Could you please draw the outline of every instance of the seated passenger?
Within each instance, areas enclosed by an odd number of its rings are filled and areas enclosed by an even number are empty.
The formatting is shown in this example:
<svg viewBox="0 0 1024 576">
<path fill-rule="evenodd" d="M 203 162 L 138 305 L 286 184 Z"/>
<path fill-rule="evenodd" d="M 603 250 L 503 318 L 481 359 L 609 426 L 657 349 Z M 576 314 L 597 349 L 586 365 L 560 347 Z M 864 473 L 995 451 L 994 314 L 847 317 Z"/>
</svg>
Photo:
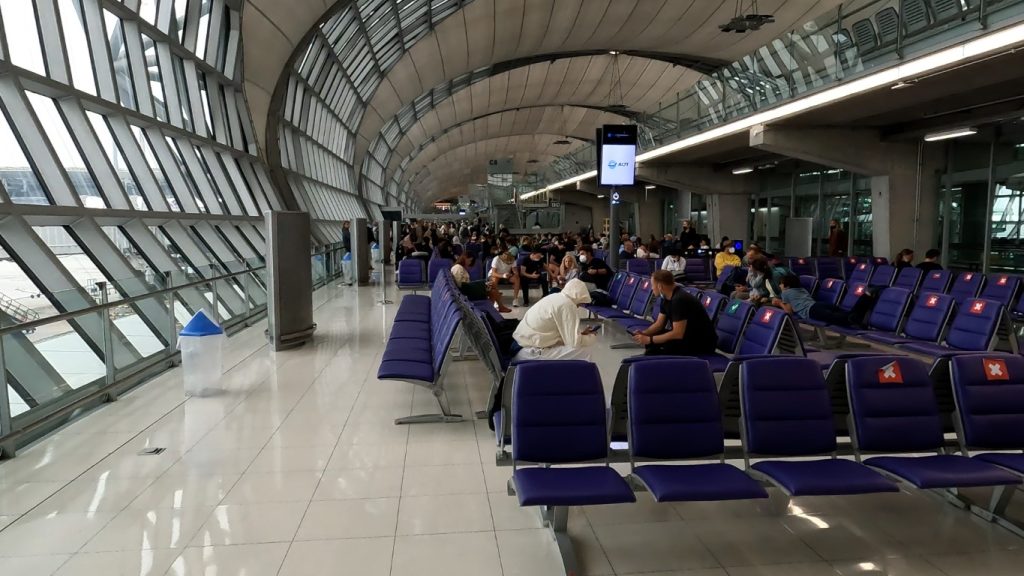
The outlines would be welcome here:
<svg viewBox="0 0 1024 576">
<path fill-rule="evenodd" d="M 864 307 L 870 305 L 870 300 L 862 297 L 850 312 L 828 304 L 815 301 L 811 296 L 802 286 L 798 276 L 790 274 L 783 277 L 781 281 L 782 293 L 781 298 L 773 298 L 770 303 L 801 319 L 811 319 L 839 326 L 851 326 L 859 323 L 859 319 L 864 317 Z M 865 304 L 861 305 L 862 300 Z"/>
<path fill-rule="evenodd" d="M 557 269 L 557 273 L 554 284 L 551 288 L 552 291 L 559 291 L 564 288 L 567 283 L 571 280 L 580 278 L 581 269 L 576 259 L 572 254 L 567 253 L 562 259 L 561 265 Z"/>
<path fill-rule="evenodd" d="M 542 296 L 547 296 L 549 292 L 548 271 L 545 262 L 545 255 L 539 251 L 535 251 L 530 253 L 527 258 L 520 267 L 520 285 L 522 289 L 523 297 L 523 304 L 529 307 L 529 288 L 531 284 L 537 285 L 541 286 Z"/>
<path fill-rule="evenodd" d="M 598 289 L 606 291 L 611 280 L 614 274 L 609 266 L 601 259 L 594 257 L 593 250 L 585 246 L 580 248 L 579 260 L 581 267 L 581 272 L 580 279 L 584 282 L 593 283 Z"/>
<path fill-rule="evenodd" d="M 590 360 L 591 354 L 589 348 L 597 339 L 592 330 L 581 331 L 578 307 L 591 301 L 586 285 L 578 279 L 568 281 L 561 292 L 544 297 L 535 305 L 528 310 L 514 332 L 513 337 L 521 349 L 516 355 L 517 360 L 562 360 L 575 359 Z"/>
<path fill-rule="evenodd" d="M 451 272 L 456 285 L 470 300 L 482 300 L 487 299 L 497 305 L 500 312 L 505 314 L 512 311 L 503 305 L 501 295 L 496 283 L 492 280 L 471 281 L 468 269 L 473 267 L 477 258 L 472 252 L 464 252 L 452 267 Z"/>
<path fill-rule="evenodd" d="M 654 297 L 661 297 L 659 313 L 654 323 L 648 328 L 634 335 L 633 339 L 637 343 L 645 346 L 645 355 L 709 355 L 714 354 L 717 342 L 717 335 L 711 321 L 699 300 L 677 285 L 671 273 L 666 270 L 657 270 L 651 277 Z"/>
<path fill-rule="evenodd" d="M 740 267 L 742 264 L 740 257 L 736 253 L 735 247 L 728 238 L 723 238 L 721 245 L 721 251 L 715 257 L 714 264 L 716 271 L 716 276 L 720 276 L 723 272 L 726 266 Z"/>
<path fill-rule="evenodd" d="M 665 259 L 663 260 L 661 269 L 672 273 L 673 277 L 676 281 L 681 281 L 685 279 L 685 268 L 686 264 L 685 259 L 681 257 L 680 252 L 678 248 L 673 247 L 669 251 Z"/>
<path fill-rule="evenodd" d="M 912 263 L 914 255 L 914 251 L 910 249 L 903 249 L 898 253 L 894 259 L 893 264 L 896 268 L 898 270 L 905 267 L 913 267 Z"/>
<path fill-rule="evenodd" d="M 917 265 L 917 268 L 922 270 L 925 273 L 944 270 L 939 261 L 941 257 L 941 252 L 937 249 L 928 249 L 925 255 L 925 259 Z"/>
<path fill-rule="evenodd" d="M 772 269 L 765 257 L 761 255 L 752 257 L 750 264 L 750 269 L 747 276 L 747 286 L 737 286 L 731 298 L 749 300 L 755 304 L 760 304 L 779 295 L 780 290 L 774 278 Z"/>
<path fill-rule="evenodd" d="M 515 269 L 515 259 L 510 253 L 506 251 L 495 257 L 491 263 L 490 278 L 497 284 L 511 284 L 513 287 L 513 307 L 518 307 L 520 287 L 520 279 L 519 275 Z"/>
</svg>

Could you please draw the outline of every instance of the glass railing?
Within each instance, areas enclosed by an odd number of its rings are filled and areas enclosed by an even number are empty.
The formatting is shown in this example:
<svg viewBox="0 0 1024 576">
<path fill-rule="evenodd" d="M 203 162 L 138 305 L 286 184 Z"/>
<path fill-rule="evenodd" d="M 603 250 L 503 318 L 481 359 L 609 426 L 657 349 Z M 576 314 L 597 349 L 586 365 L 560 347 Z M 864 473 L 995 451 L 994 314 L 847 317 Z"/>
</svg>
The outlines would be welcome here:
<svg viewBox="0 0 1024 576">
<path fill-rule="evenodd" d="M 794 98 L 862 76 L 868 73 L 967 39 L 1024 18 L 1024 0 L 861 0 L 843 3 L 839 8 L 787 32 L 759 49 L 699 80 L 688 90 L 678 93 L 676 99 L 652 113 L 638 115 L 636 122 L 652 133 L 653 138 L 640 140 L 639 149 L 645 151 L 674 142 L 708 129 L 781 104 Z M 556 159 L 552 164 L 555 175 L 564 179 L 595 169 L 596 157 L 593 145 L 587 145 Z"/>
<path fill-rule="evenodd" d="M 0 390 L 0 451 L 5 456 L 13 455 L 15 449 L 56 428 L 96 404 L 109 399 L 176 363 L 178 334 L 194 313 L 203 308 L 230 333 L 254 323 L 267 313 L 267 270 L 261 259 L 253 259 L 195 270 L 167 272 L 151 278 L 144 274 L 46 295 L 28 303 L 16 301 L 18 314 L 10 303 L 0 315 L 0 374 L 5 377 Z M 334 247 L 318 250 L 310 259 L 319 286 L 341 275 L 341 248 Z"/>
</svg>

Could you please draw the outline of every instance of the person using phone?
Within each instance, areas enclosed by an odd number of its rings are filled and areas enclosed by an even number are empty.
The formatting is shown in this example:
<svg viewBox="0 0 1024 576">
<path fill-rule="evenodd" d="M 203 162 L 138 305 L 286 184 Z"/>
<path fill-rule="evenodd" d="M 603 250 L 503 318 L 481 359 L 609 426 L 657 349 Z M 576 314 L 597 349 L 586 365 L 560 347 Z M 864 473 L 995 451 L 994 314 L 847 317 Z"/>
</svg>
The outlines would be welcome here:
<svg viewBox="0 0 1024 576">
<path fill-rule="evenodd" d="M 522 348 L 515 357 L 521 360 L 561 360 L 576 359 L 591 360 L 590 348 L 596 341 L 597 337 L 593 329 L 581 330 L 579 307 L 591 301 L 586 285 L 578 278 L 569 281 L 561 292 L 548 295 L 529 308 L 512 336 Z"/>
<path fill-rule="evenodd" d="M 714 353 L 717 343 L 717 334 L 705 310 L 698 299 L 688 293 L 675 283 L 672 273 L 665 270 L 657 270 L 651 277 L 654 296 L 661 298 L 661 305 L 656 321 L 648 328 L 635 334 L 633 338 L 636 343 L 645 346 L 645 355 L 709 355 Z"/>
<path fill-rule="evenodd" d="M 513 307 L 519 307 L 520 278 L 515 266 L 515 259 L 512 254 L 506 251 L 495 257 L 491 263 L 490 277 L 496 284 L 511 284 L 513 288 Z"/>
</svg>

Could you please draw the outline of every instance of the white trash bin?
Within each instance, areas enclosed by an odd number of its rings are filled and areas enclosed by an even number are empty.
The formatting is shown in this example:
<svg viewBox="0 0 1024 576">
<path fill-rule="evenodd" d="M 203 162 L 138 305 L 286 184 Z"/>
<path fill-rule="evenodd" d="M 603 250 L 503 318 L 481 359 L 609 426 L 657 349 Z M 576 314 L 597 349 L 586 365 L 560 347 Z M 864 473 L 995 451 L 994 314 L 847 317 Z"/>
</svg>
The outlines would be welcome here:
<svg viewBox="0 0 1024 576">
<path fill-rule="evenodd" d="M 355 283 L 355 277 L 351 251 L 347 252 L 342 259 L 342 275 L 343 283 L 350 285 Z"/>
<path fill-rule="evenodd" d="M 374 242 L 370 245 L 371 261 L 374 263 L 382 263 L 382 253 L 378 244 Z"/>
<path fill-rule="evenodd" d="M 220 380 L 222 375 L 222 346 L 225 336 L 222 328 L 209 317 L 204 309 L 196 313 L 179 334 L 178 347 L 181 352 L 185 396 L 208 396 L 221 392 Z"/>
</svg>

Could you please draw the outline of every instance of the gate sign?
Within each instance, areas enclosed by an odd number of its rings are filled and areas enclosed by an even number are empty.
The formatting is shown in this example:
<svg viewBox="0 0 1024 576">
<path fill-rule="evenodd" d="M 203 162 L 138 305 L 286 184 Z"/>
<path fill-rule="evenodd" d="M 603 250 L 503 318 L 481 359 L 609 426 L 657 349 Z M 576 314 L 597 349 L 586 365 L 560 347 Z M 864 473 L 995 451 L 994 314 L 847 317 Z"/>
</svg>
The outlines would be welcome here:
<svg viewBox="0 0 1024 576">
<path fill-rule="evenodd" d="M 635 163 L 637 140 L 637 125 L 604 125 L 601 130 L 600 153 L 598 160 L 599 180 L 599 186 L 632 186 L 635 182 Z"/>
</svg>

